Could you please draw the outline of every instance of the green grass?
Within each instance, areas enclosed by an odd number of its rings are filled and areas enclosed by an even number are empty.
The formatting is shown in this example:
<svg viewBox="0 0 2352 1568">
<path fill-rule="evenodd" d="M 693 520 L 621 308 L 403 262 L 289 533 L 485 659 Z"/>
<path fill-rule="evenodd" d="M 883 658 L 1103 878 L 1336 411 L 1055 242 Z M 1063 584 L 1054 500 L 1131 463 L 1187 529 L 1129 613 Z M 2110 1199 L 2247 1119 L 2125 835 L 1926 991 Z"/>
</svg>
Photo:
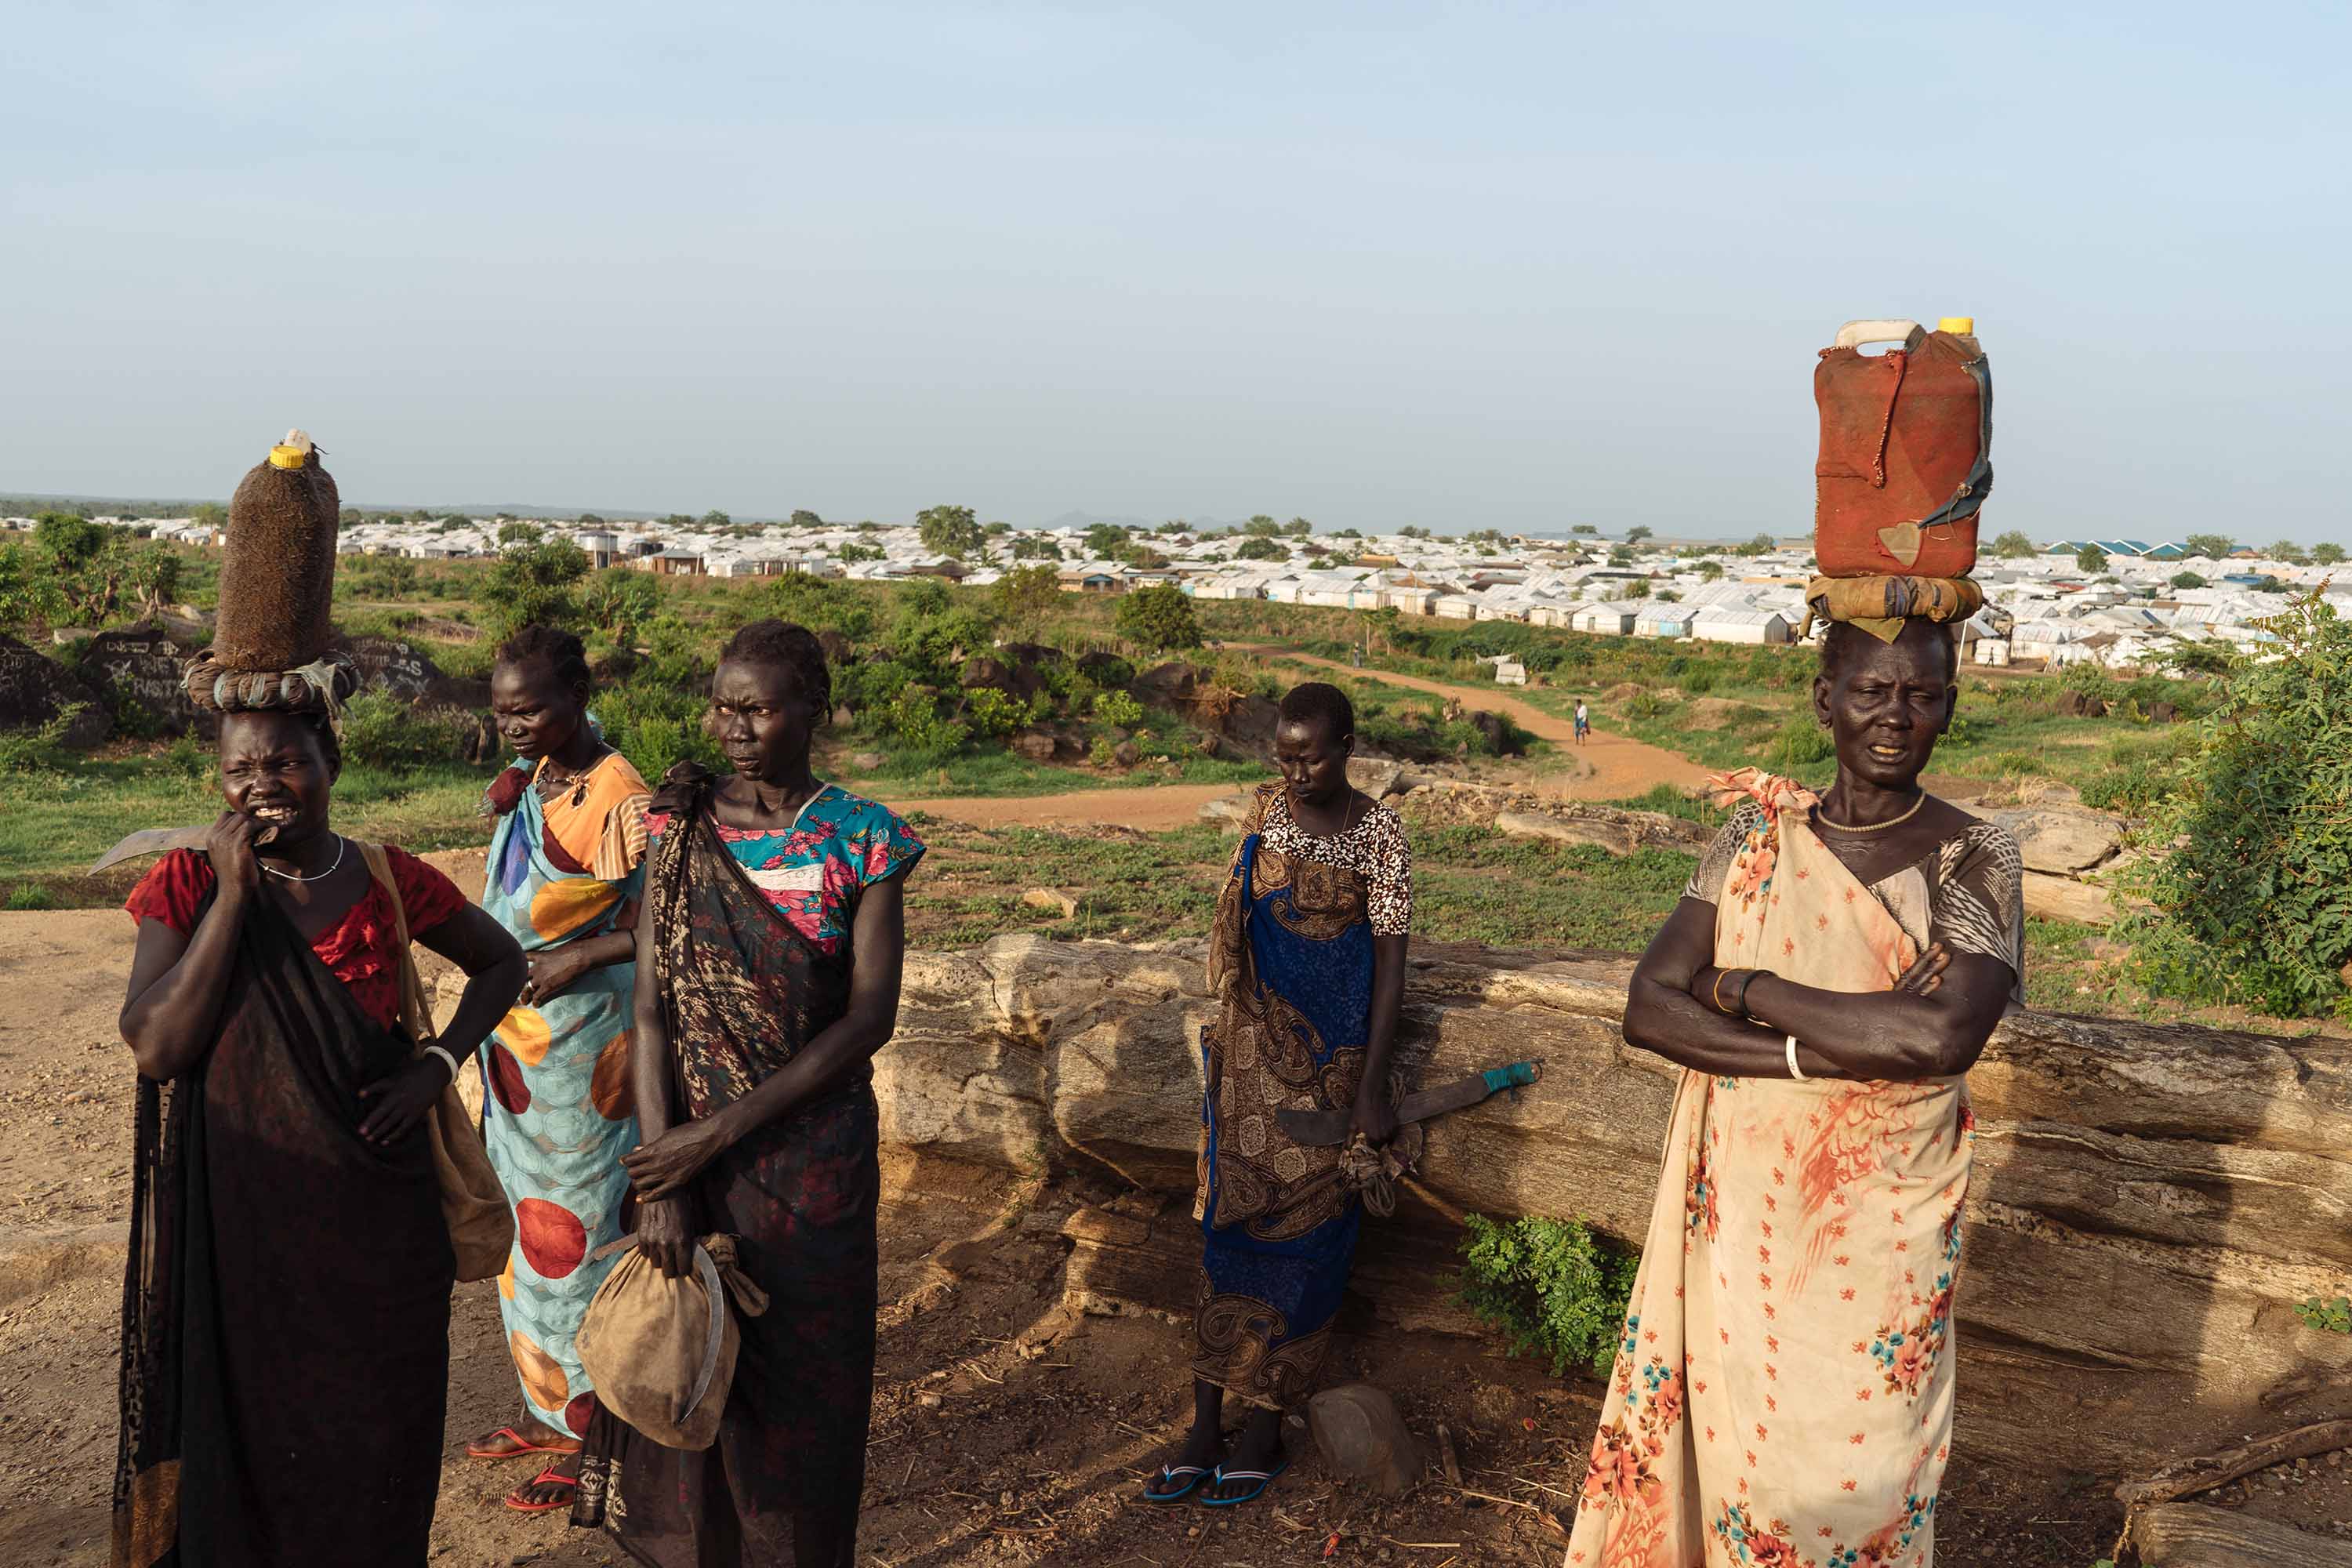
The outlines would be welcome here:
<svg viewBox="0 0 2352 1568">
<path fill-rule="evenodd" d="M 223 809 L 209 756 L 184 744 L 142 757 L 114 760 L 75 758 L 63 765 L 9 777 L 9 809 L 0 813 L 0 856 L 12 898 L 37 885 L 67 904 L 87 903 L 103 895 L 104 889 L 77 888 L 89 864 L 129 832 L 142 828 L 208 823 Z M 394 842 L 420 852 L 486 842 L 488 832 L 477 809 L 488 772 L 453 763 L 432 767 L 381 768 L 360 764 L 349 765 L 334 789 L 334 822 L 339 830 L 356 837 Z"/>
</svg>

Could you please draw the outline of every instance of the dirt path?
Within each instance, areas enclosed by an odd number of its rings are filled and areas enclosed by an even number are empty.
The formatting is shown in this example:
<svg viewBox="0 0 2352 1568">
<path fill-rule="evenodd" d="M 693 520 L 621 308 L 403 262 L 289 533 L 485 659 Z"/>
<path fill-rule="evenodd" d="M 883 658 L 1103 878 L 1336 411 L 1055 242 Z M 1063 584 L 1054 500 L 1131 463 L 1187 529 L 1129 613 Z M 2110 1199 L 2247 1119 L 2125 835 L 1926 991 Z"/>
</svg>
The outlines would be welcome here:
<svg viewBox="0 0 2352 1568">
<path fill-rule="evenodd" d="M 1661 783 L 1685 789 L 1703 784 L 1710 770 L 1672 752 L 1631 738 L 1595 730 L 1583 746 L 1575 745 L 1572 723 L 1495 687 L 1467 687 L 1374 668 L 1362 668 L 1273 646 L 1254 646 L 1235 649 L 1456 700 L 1467 707 L 1502 713 L 1536 736 L 1559 745 L 1562 756 L 1582 765 L 1581 773 L 1539 773 L 1528 782 L 1541 793 L 1566 799 L 1609 800 L 1640 795 Z"/>
<path fill-rule="evenodd" d="M 875 1403 L 860 1542 L 859 1568 L 1275 1568 L 1325 1561 L 1349 1568 L 1556 1568 L 1604 1385 L 1587 1376 L 1554 1380 L 1540 1357 L 1507 1360 L 1496 1343 L 1391 1330 L 1351 1306 L 1332 1359 L 1332 1382 L 1368 1377 L 1390 1390 L 1424 1444 L 1442 1420 L 1454 1435 L 1466 1486 L 1430 1479 L 1388 1503 L 1335 1481 L 1299 1426 L 1286 1432 L 1297 1464 L 1265 1507 L 1155 1509 L 1135 1496 L 1152 1463 L 1181 1434 L 1191 1406 L 1185 1325 L 1151 1317 L 1078 1318 L 1063 1302 L 1064 1220 L 1076 1206 L 1124 1201 L 1076 1174 L 1044 1187 L 1009 1175 L 885 1156 Z M 0 913 L 0 1563 L 15 1568 L 101 1568 L 115 1450 L 116 1378 L 133 1078 L 115 1026 L 132 946 L 131 921 L 118 910 Z M 459 1287 L 453 1302 L 448 1422 L 433 1544 L 433 1568 L 606 1568 L 622 1555 L 602 1537 L 498 1506 L 530 1468 L 466 1461 L 464 1438 L 512 1416 L 518 1400 L 491 1283 Z M 1938 1505 L 1938 1545 L 1969 1568 L 2082 1568 L 2113 1535 L 2113 1507 L 2100 1499 L 2068 1497 L 2056 1475 L 2030 1485 L 1976 1468 L 1960 1454 Z M 479 887 L 478 850 L 432 857 L 463 884 Z"/>
<path fill-rule="evenodd" d="M 1108 825 L 1150 832 L 1171 830 L 1194 824 L 1207 802 L 1234 794 L 1238 786 L 1231 784 L 1171 784 L 1074 791 L 1050 795 L 1008 797 L 916 797 L 902 795 L 887 786 L 853 784 L 848 786 L 900 812 L 921 811 L 946 819 L 984 827 Z"/>
</svg>

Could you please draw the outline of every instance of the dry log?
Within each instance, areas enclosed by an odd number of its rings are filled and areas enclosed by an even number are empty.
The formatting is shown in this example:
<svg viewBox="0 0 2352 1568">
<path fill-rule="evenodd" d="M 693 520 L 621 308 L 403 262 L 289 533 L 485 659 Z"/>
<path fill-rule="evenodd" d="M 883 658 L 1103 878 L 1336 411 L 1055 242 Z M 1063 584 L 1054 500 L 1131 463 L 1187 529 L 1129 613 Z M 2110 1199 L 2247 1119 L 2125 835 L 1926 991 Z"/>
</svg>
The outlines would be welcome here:
<svg viewBox="0 0 2352 1568">
<path fill-rule="evenodd" d="M 2313 1424 L 2245 1443 L 2223 1453 L 2176 1461 L 2142 1479 L 2126 1482 L 2116 1489 L 2116 1497 L 2127 1507 L 2172 1501 L 2212 1489 L 2276 1464 L 2352 1447 L 2352 1421 L 2337 1420 Z"/>
<path fill-rule="evenodd" d="M 2037 1467 L 2057 1453 L 2085 1476 L 2118 1479 L 2161 1453 L 2221 1449 L 2250 1431 L 2352 1416 L 2352 1339 L 2302 1325 L 2293 1307 L 2306 1297 L 2352 1294 L 2352 1044 L 2032 1013 L 2005 1022 L 1970 1079 L 1979 1127 L 1959 1312 L 1961 1446 Z M 1085 1164 L 1176 1199 L 1168 1218 L 1127 1250 L 1136 1301 L 1189 1311 L 1188 1237 L 1201 1094 L 1198 1030 L 1209 1013 L 1198 942 L 1140 946 L 1019 936 L 954 954 L 910 954 L 898 1037 L 877 1061 L 886 1138 L 923 1152 L 1024 1169 Z M 1367 1279 L 1387 1246 L 1418 1237 L 1429 1247 L 1375 1293 L 1381 1315 L 1465 1322 L 1451 1301 L 1453 1218 L 1462 1212 L 1583 1217 L 1608 1234 L 1638 1241 L 1648 1217 L 1676 1068 L 1623 1043 L 1620 1016 L 1630 959 L 1423 944 L 1414 948 L 1399 1057 L 1433 1082 L 1521 1057 L 1548 1060 L 1541 1084 L 1431 1123 L 1421 1186 L 1391 1224 L 1367 1226 Z"/>
<path fill-rule="evenodd" d="M 2352 1544 L 2200 1504 L 2170 1503 L 2153 1506 L 2133 1515 L 2127 1536 L 2139 1552 L 2143 1568 L 2352 1568 Z"/>
</svg>

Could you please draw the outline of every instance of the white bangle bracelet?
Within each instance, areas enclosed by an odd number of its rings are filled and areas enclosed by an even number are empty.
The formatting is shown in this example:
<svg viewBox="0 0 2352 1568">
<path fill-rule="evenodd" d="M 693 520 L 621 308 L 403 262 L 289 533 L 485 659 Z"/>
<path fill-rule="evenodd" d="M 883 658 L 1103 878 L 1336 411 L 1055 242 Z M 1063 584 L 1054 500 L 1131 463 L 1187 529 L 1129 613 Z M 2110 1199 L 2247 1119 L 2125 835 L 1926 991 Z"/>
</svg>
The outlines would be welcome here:
<svg viewBox="0 0 2352 1568">
<path fill-rule="evenodd" d="M 427 1045 L 423 1047 L 425 1053 L 439 1058 L 447 1068 L 451 1083 L 458 1075 L 458 1068 L 457 1060 L 451 1053 L 438 1045 Z"/>
<path fill-rule="evenodd" d="M 1786 1060 L 1791 1080 L 1807 1081 L 1807 1076 L 1802 1072 L 1798 1061 L 1798 1041 L 1792 1034 L 1786 1037 Z"/>
</svg>

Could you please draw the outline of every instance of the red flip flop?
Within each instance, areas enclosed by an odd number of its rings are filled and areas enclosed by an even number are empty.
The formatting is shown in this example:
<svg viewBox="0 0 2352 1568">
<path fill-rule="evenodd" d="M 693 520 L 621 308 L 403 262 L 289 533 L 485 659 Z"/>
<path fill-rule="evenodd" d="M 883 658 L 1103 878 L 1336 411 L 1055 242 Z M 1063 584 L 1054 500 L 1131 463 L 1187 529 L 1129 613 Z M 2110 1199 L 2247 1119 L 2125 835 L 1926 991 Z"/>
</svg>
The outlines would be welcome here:
<svg viewBox="0 0 2352 1568">
<path fill-rule="evenodd" d="M 578 1479 L 559 1474 L 551 1467 L 504 1500 L 505 1506 L 511 1510 L 526 1513 L 537 1513 L 572 1507 L 569 1498 L 543 1502 L 524 1502 L 517 1500 L 521 1492 L 530 1486 L 551 1483 L 577 1489 Z"/>
<path fill-rule="evenodd" d="M 525 1439 L 520 1433 L 511 1426 L 502 1426 L 490 1436 L 509 1437 L 517 1447 L 506 1449 L 488 1449 L 468 1444 L 467 1457 L 480 1459 L 501 1459 L 520 1457 L 530 1454 L 549 1454 L 560 1457 L 568 1457 L 580 1451 L 580 1443 L 552 1446 L 535 1444 Z"/>
</svg>

